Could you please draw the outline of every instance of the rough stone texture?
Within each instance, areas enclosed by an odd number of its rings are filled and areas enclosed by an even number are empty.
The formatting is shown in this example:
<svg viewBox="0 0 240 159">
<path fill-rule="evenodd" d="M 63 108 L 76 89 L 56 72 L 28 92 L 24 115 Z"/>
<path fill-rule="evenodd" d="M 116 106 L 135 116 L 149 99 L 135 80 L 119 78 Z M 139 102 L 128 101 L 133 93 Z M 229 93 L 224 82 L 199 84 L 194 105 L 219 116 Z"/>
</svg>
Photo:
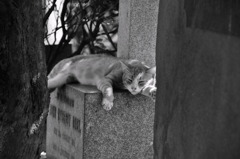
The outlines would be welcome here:
<svg viewBox="0 0 240 159">
<path fill-rule="evenodd" d="M 160 7 L 157 46 L 157 84 L 158 90 L 157 94 L 155 122 L 154 139 L 155 159 L 239 159 L 240 157 L 240 95 L 240 38 L 231 36 L 239 34 L 240 28 L 230 29 L 240 21 L 225 21 L 218 17 L 218 13 L 222 13 L 227 7 L 234 7 L 231 12 L 224 12 L 233 20 L 238 16 L 239 18 L 239 12 L 234 12 L 235 8 L 240 9 L 239 3 L 235 4 L 236 1 L 231 1 L 232 4 L 226 5 L 229 1 L 205 1 L 175 0 L 171 1 L 167 0 L 160 0 Z M 206 8 L 211 8 L 213 4 L 217 16 L 210 15 L 206 15 Z M 227 22 L 229 27 L 223 27 L 220 25 L 226 25 Z M 185 18 L 194 17 L 192 21 Z M 187 5 L 189 7 L 185 13 Z M 212 22 L 217 20 L 217 24 Z"/>
<path fill-rule="evenodd" d="M 56 105 L 56 118 L 53 118 L 52 112 L 50 107 L 50 114 L 48 118 L 47 154 L 50 158 L 56 158 L 60 159 L 66 157 L 78 159 L 151 159 L 153 156 L 153 131 L 154 109 L 154 102 L 147 97 L 140 95 L 134 96 L 127 92 L 115 92 L 115 97 L 114 106 L 111 111 L 106 111 L 102 108 L 101 103 L 102 95 L 96 88 L 76 85 L 68 85 L 60 89 L 60 97 L 56 102 L 57 92 L 52 93 L 51 105 Z M 60 109 L 70 114 L 69 126 L 63 124 L 64 121 L 58 119 L 58 110 Z M 81 121 L 79 124 L 81 129 L 78 134 L 73 128 L 73 123 L 72 121 L 73 117 Z M 63 139 L 62 134 L 69 137 L 69 141 L 75 140 L 74 145 Z M 54 127 L 58 129 L 61 137 L 57 137 L 56 133 L 54 133 Z M 57 148 L 53 148 L 53 143 L 59 147 Z M 68 121 L 66 115 L 65 116 L 65 121 Z M 74 102 L 70 101 L 74 98 Z"/>
<path fill-rule="evenodd" d="M 119 34 L 118 47 L 118 51 L 117 55 L 120 57 L 129 58 L 135 58 L 139 60 L 144 61 L 150 66 L 155 66 L 155 54 L 156 44 L 157 22 L 158 9 L 159 0 L 150 0 L 146 2 L 145 0 L 119 0 Z"/>
</svg>

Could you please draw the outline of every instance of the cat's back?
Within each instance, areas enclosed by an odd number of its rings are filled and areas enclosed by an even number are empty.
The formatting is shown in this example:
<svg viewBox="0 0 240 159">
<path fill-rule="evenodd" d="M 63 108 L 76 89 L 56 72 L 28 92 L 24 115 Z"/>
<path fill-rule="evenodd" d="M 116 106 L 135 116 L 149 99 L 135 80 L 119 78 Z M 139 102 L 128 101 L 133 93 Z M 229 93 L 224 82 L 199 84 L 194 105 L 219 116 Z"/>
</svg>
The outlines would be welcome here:
<svg viewBox="0 0 240 159">
<path fill-rule="evenodd" d="M 107 70 L 110 66 L 115 64 L 118 63 L 119 59 L 115 57 L 108 55 L 101 54 L 99 55 L 81 56 L 78 58 L 73 59 L 71 65 L 72 68 L 70 69 L 75 69 L 75 67 L 78 71 L 80 69 L 92 70 L 96 69 L 96 71 L 99 70 Z"/>
<path fill-rule="evenodd" d="M 102 75 L 106 74 L 111 66 L 116 64 L 120 60 L 117 58 L 109 55 L 101 54 L 98 54 L 94 55 L 80 55 L 65 59 L 56 64 L 48 76 L 50 79 L 59 73 L 71 73 L 76 75 L 76 76 L 80 74 L 81 72 L 81 75 L 86 75 L 95 74 Z"/>
<path fill-rule="evenodd" d="M 117 58 L 107 55 L 95 55 L 97 56 L 92 56 L 84 58 L 80 60 L 73 61 L 71 70 L 75 71 L 74 74 L 79 74 L 87 76 L 91 74 L 93 75 L 91 76 L 96 75 L 103 76 L 107 74 L 111 71 L 111 68 L 116 65 L 120 65 L 119 61 L 121 60 Z"/>
</svg>

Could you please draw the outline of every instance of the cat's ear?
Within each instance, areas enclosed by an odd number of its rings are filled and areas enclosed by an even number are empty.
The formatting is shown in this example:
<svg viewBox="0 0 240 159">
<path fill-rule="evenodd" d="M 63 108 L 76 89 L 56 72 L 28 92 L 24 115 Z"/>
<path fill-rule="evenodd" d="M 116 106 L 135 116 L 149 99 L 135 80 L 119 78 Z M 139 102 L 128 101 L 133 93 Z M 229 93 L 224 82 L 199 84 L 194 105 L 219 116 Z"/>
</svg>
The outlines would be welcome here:
<svg viewBox="0 0 240 159">
<path fill-rule="evenodd" d="M 151 68 L 149 68 L 146 72 L 146 73 L 155 74 L 156 74 L 156 66 L 155 66 Z"/>
<path fill-rule="evenodd" d="M 128 69 L 128 67 L 124 62 L 120 61 L 122 69 L 124 70 Z"/>
</svg>

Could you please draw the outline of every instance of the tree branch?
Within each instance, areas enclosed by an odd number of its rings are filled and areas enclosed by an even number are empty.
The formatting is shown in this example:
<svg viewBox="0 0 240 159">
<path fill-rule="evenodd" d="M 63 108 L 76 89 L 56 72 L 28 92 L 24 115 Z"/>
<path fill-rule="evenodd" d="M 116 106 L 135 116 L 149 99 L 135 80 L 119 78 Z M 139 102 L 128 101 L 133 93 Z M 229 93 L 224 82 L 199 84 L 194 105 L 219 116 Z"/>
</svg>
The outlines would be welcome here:
<svg viewBox="0 0 240 159">
<path fill-rule="evenodd" d="M 56 1 L 58 0 L 54 0 L 52 5 L 46 14 L 44 15 L 43 20 L 43 28 L 45 24 L 51 14 L 54 9 L 55 5 L 56 7 Z"/>
<path fill-rule="evenodd" d="M 106 34 L 107 37 L 111 44 L 114 48 L 115 52 L 117 49 L 117 48 L 113 41 L 112 40 L 112 39 L 109 34 L 104 24 L 102 22 L 102 25 L 103 29 Z"/>
</svg>

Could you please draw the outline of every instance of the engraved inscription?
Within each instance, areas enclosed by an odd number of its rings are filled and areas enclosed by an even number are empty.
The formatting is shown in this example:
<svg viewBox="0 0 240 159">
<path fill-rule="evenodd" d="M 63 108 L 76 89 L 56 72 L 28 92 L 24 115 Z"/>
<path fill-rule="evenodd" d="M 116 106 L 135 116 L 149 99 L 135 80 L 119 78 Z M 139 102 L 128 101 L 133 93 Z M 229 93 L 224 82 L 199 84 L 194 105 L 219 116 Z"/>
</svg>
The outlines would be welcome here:
<svg viewBox="0 0 240 159">
<path fill-rule="evenodd" d="M 52 149 L 58 152 L 60 156 L 64 157 L 66 159 L 75 159 L 75 157 L 71 155 L 71 154 L 61 147 L 60 147 L 54 143 L 53 143 L 52 147 L 54 148 Z"/>
<path fill-rule="evenodd" d="M 71 138 L 71 137 L 63 133 L 62 135 L 62 139 L 68 143 L 70 144 Z"/>
<path fill-rule="evenodd" d="M 66 91 L 59 90 L 57 94 L 57 99 L 63 102 L 69 106 L 72 107 L 74 107 L 74 100 L 67 96 L 65 92 Z"/>
<path fill-rule="evenodd" d="M 52 105 L 50 105 L 50 115 L 54 118 L 56 118 L 56 106 Z"/>
<path fill-rule="evenodd" d="M 72 137 L 71 142 L 72 146 L 74 146 L 75 148 L 76 144 L 75 146 L 75 141 Z"/>
<path fill-rule="evenodd" d="M 58 146 L 54 143 L 53 142 L 53 146 L 52 146 L 55 151 L 58 151 Z"/>
<path fill-rule="evenodd" d="M 55 127 L 54 128 L 53 133 L 58 137 L 63 139 L 63 140 L 69 144 L 70 144 L 75 147 L 76 145 L 75 146 L 75 142 L 74 138 L 73 138 L 70 136 L 62 132 L 60 132 L 60 130 Z"/>
<path fill-rule="evenodd" d="M 72 122 L 73 129 L 80 133 L 81 133 L 80 121 L 81 123 L 80 119 L 77 118 L 73 116 L 73 122 L 72 120 L 73 124 Z"/>
<path fill-rule="evenodd" d="M 62 122 L 64 125 L 70 127 L 70 125 L 71 115 L 65 111 L 62 110 L 58 108 L 58 121 Z"/>
<path fill-rule="evenodd" d="M 60 138 L 61 138 L 61 133 L 58 129 L 54 127 L 54 134 Z"/>
</svg>

